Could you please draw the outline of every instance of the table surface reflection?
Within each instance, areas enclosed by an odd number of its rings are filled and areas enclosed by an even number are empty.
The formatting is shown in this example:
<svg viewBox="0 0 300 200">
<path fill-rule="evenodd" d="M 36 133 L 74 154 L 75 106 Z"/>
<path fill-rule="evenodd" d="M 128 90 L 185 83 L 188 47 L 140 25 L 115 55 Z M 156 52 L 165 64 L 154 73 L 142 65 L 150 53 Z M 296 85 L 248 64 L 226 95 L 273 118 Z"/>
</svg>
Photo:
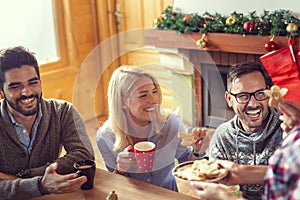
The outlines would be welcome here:
<svg viewBox="0 0 300 200">
<path fill-rule="evenodd" d="M 200 199 L 194 197 L 179 193 L 169 190 L 150 184 L 120 175 L 109 172 L 102 169 L 97 169 L 94 182 L 94 188 L 90 190 L 79 190 L 75 192 L 71 193 L 63 194 L 53 194 L 36 198 L 34 200 L 82 200 L 86 199 L 91 200 L 105 200 L 108 193 L 114 190 L 118 196 L 118 200 L 146 200 L 151 199 L 156 200 L 172 200 L 176 199 L 185 200 L 191 200 Z"/>
</svg>

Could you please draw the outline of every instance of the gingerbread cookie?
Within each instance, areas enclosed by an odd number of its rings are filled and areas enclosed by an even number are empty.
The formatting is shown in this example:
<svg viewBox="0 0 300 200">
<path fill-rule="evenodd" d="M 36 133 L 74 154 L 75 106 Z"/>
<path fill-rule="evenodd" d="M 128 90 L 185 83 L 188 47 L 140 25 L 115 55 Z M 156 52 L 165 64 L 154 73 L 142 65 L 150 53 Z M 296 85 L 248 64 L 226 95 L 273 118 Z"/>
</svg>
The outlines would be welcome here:
<svg viewBox="0 0 300 200">
<path fill-rule="evenodd" d="M 194 138 L 194 135 L 192 133 L 178 132 L 178 138 L 181 138 L 182 139 L 181 144 L 184 146 L 191 146 L 197 142 L 197 138 Z"/>
<path fill-rule="evenodd" d="M 199 176 L 203 176 L 208 179 L 212 179 L 222 177 L 227 172 L 226 169 L 223 168 L 223 169 L 216 163 L 215 162 L 211 162 L 205 159 L 201 159 L 203 160 L 195 160 L 192 167 L 196 172 Z"/>
<path fill-rule="evenodd" d="M 175 176 L 182 179 L 192 181 L 205 181 L 205 177 L 203 176 L 201 176 L 197 175 L 191 166 L 193 165 L 191 164 L 187 165 L 185 165 L 177 169 L 173 174 Z"/>
<path fill-rule="evenodd" d="M 275 85 L 274 85 L 269 89 L 271 90 L 265 90 L 264 92 L 268 97 L 269 95 L 269 99 L 268 103 L 270 107 L 278 107 L 279 102 L 282 101 L 283 97 L 288 91 L 288 89 L 286 88 L 280 88 L 279 86 Z"/>
</svg>

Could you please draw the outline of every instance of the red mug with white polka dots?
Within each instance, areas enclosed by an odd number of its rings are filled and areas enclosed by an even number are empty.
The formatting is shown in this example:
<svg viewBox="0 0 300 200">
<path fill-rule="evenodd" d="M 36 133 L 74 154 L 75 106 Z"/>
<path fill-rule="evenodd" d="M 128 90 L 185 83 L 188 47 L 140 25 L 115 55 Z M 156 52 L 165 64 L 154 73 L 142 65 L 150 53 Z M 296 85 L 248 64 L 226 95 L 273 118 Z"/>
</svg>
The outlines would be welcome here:
<svg viewBox="0 0 300 200">
<path fill-rule="evenodd" d="M 154 162 L 155 156 L 155 149 L 156 145 L 152 142 L 148 141 L 141 141 L 143 142 L 136 143 L 133 148 L 135 155 L 136 161 L 139 168 L 142 172 L 149 172 L 152 170 Z"/>
</svg>

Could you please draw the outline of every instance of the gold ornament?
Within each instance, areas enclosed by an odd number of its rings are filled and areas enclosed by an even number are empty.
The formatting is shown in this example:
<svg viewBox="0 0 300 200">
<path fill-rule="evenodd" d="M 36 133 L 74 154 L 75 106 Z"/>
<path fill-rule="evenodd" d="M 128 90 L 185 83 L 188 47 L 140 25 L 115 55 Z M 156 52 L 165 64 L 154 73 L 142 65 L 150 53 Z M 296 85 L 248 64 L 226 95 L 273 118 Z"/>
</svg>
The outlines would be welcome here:
<svg viewBox="0 0 300 200">
<path fill-rule="evenodd" d="M 298 31 L 298 26 L 294 23 L 289 23 L 286 28 L 286 31 L 290 33 L 296 31 Z"/>
<path fill-rule="evenodd" d="M 205 48 L 207 44 L 204 38 L 205 36 L 205 34 L 203 34 L 201 39 L 197 40 L 196 43 L 197 46 L 202 49 L 203 48 Z"/>
<path fill-rule="evenodd" d="M 112 191 L 107 195 L 106 200 L 118 200 L 118 197 L 116 193 L 114 192 L 116 191 Z"/>
<path fill-rule="evenodd" d="M 230 26 L 235 23 L 235 17 L 228 17 L 226 20 L 226 24 Z"/>
<path fill-rule="evenodd" d="M 156 25 L 161 22 L 162 22 L 162 21 L 161 17 L 156 17 L 158 18 L 154 18 L 153 23 L 154 21 L 154 25 Z"/>
</svg>

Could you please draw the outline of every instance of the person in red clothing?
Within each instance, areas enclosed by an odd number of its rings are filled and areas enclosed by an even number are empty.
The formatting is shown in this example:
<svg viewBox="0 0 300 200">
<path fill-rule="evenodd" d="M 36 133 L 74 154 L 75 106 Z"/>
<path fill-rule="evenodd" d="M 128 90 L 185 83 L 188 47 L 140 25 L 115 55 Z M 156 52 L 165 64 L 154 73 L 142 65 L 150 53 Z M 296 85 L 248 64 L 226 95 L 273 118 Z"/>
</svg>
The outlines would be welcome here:
<svg viewBox="0 0 300 200">
<path fill-rule="evenodd" d="M 300 149 L 300 105 L 293 102 L 284 100 L 279 105 L 279 110 L 284 114 L 279 118 L 282 120 L 281 127 L 287 134 L 281 145 L 274 153 L 271 157 L 267 169 L 265 167 L 259 166 L 238 165 L 230 161 L 220 160 L 217 161 L 218 163 L 229 170 L 229 175 L 224 179 L 219 182 L 226 185 L 245 184 L 264 184 L 264 188 L 263 199 L 297 199 L 300 195 L 300 161 L 299 157 Z M 234 193 L 228 191 L 221 185 L 216 183 L 198 182 L 191 182 L 191 185 L 200 197 L 207 200 L 212 199 L 216 200 L 221 199 L 239 199 Z"/>
</svg>

